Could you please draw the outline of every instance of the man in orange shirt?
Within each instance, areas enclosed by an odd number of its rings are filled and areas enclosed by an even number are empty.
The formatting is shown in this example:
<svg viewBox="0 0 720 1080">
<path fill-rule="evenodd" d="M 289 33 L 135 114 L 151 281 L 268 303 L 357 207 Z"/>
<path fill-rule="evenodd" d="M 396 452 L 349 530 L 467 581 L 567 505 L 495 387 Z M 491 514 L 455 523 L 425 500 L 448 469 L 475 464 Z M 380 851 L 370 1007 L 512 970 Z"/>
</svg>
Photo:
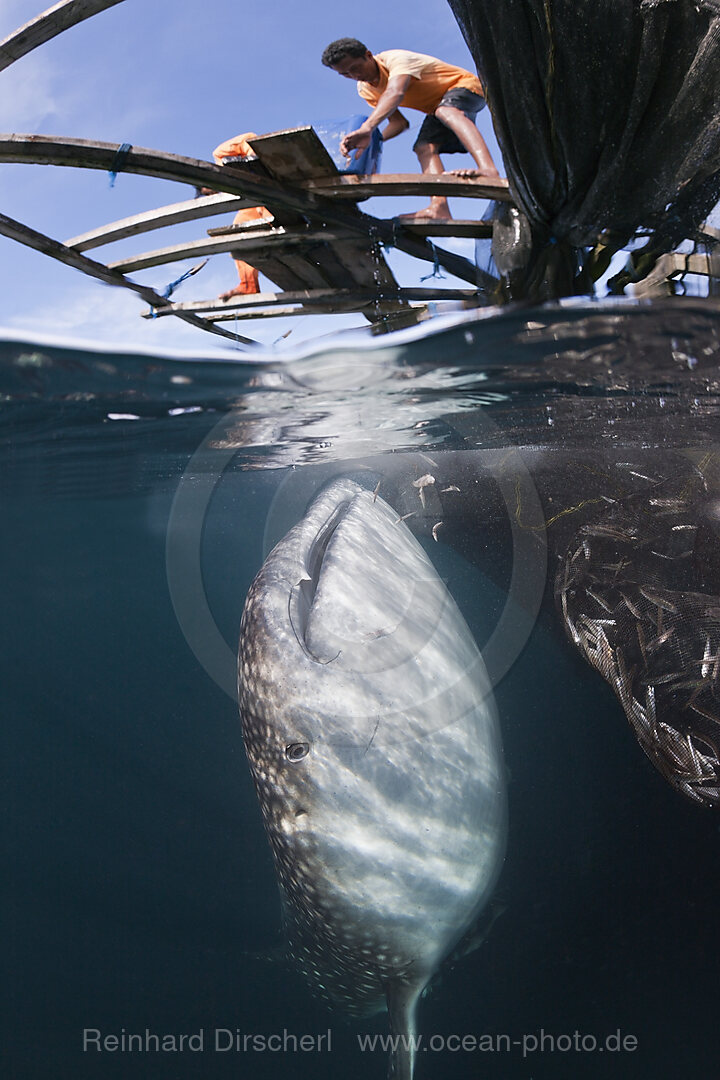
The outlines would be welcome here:
<svg viewBox="0 0 720 1080">
<path fill-rule="evenodd" d="M 254 132 L 247 132 L 221 143 L 213 152 L 213 158 L 217 164 L 222 165 L 225 161 L 240 160 L 250 160 L 256 156 L 248 141 L 256 136 Z M 258 294 L 260 290 L 258 269 L 235 257 L 234 261 L 238 272 L 239 282 L 236 286 L 220 294 L 219 299 L 225 301 L 239 295 Z M 274 216 L 263 206 L 240 209 L 233 220 L 234 225 L 256 220 L 271 222 Z"/>
<path fill-rule="evenodd" d="M 373 111 L 360 128 L 347 134 L 340 144 L 341 153 L 348 155 L 351 150 L 362 151 L 369 143 L 373 129 L 388 121 L 382 137 L 387 140 L 410 126 L 399 110 L 400 105 L 426 113 L 414 146 L 424 174 L 440 174 L 445 171 L 439 154 L 469 152 L 476 162 L 477 170 L 455 170 L 458 175 L 498 178 L 499 174 L 483 138 L 475 125 L 474 118 L 485 103 L 482 85 L 475 74 L 427 55 L 404 50 L 390 50 L 373 55 L 363 43 L 353 38 L 342 38 L 331 43 L 322 54 L 322 63 L 343 76 L 358 82 L 358 94 L 373 107 Z M 433 196 L 428 209 L 403 217 L 449 219 L 451 215 L 445 198 Z"/>
</svg>

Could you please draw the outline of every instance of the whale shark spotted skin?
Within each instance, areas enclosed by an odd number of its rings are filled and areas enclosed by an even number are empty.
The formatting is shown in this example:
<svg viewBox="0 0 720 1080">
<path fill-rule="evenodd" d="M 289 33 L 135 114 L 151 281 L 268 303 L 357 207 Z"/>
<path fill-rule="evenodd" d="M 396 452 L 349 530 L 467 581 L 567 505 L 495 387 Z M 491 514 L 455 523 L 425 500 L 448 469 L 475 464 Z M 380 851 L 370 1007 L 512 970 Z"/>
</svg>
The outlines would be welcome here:
<svg viewBox="0 0 720 1080">
<path fill-rule="evenodd" d="M 248 594 L 242 618 L 239 657 L 239 697 L 244 740 L 276 868 L 290 952 L 314 991 L 355 1016 L 372 1015 L 387 1006 L 394 1033 L 413 1034 L 416 1002 L 438 966 L 478 914 L 492 891 L 504 854 L 506 827 L 504 768 L 494 703 L 482 657 L 461 614 L 425 553 L 396 513 L 381 499 L 349 480 L 336 481 L 318 496 L 306 515 L 268 555 Z M 397 1053 L 396 1076 L 412 1076 L 412 1053 Z"/>
</svg>

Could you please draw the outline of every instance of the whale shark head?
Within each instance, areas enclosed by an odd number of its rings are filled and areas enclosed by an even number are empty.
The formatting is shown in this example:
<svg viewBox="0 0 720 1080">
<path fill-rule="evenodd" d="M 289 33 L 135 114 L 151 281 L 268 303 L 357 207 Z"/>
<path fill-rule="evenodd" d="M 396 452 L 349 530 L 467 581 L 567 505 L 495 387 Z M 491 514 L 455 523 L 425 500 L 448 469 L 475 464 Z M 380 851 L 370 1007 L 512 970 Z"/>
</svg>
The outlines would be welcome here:
<svg viewBox="0 0 720 1080">
<path fill-rule="evenodd" d="M 307 514 L 270 553 L 248 596 L 243 617 L 239 666 L 239 693 L 246 706 L 271 697 L 273 725 L 285 714 L 292 735 L 292 716 L 298 713 L 322 714 L 321 733 L 323 740 L 363 747 L 373 731 L 380 743 L 419 737 L 447 724 L 482 699 L 491 707 L 490 687 L 480 653 L 455 604 L 424 551 L 391 507 L 350 480 L 336 481 L 317 498 Z M 307 738 L 309 719 L 296 733 Z M 282 699 L 273 690 L 278 684 L 283 686 Z"/>
</svg>

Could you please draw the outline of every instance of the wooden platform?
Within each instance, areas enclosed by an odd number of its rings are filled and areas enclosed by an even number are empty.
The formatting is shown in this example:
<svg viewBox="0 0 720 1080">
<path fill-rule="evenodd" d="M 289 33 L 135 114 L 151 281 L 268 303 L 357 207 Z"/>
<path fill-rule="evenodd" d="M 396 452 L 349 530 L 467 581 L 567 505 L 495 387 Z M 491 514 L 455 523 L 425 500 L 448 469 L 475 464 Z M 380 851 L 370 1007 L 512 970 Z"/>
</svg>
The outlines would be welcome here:
<svg viewBox="0 0 720 1080">
<path fill-rule="evenodd" d="M 229 164 L 222 166 L 152 150 L 91 141 L 35 135 L 0 135 L 0 161 L 100 169 L 152 176 L 205 188 L 213 193 L 152 209 L 90 230 L 61 243 L 7 217 L 0 217 L 0 232 L 101 280 L 133 290 L 150 304 L 153 314 L 171 314 L 196 326 L 249 346 L 251 340 L 220 325 L 231 320 L 274 317 L 278 314 L 356 312 L 372 323 L 392 325 L 425 318 L 428 304 L 446 300 L 471 305 L 486 303 L 496 281 L 467 259 L 433 242 L 436 237 L 490 237 L 493 225 L 482 221 L 408 221 L 376 218 L 355 206 L 356 198 L 371 195 L 439 194 L 448 191 L 477 198 L 509 197 L 505 185 L 455 177 L 394 176 L 352 177 L 341 175 L 312 128 L 304 127 L 257 137 L 251 141 L 258 158 L 253 165 Z M 214 299 L 175 305 L 166 294 L 131 279 L 130 273 L 226 253 L 252 263 L 279 289 L 272 295 L 234 297 L 231 306 Z M 103 263 L 88 258 L 84 252 L 170 226 L 260 205 L 266 207 L 272 218 L 210 228 L 204 237 L 151 249 Z M 392 247 L 457 277 L 472 288 L 402 289 L 384 255 Z M 228 288 L 233 285 L 234 270 L 228 262 Z"/>
<path fill-rule="evenodd" d="M 355 312 L 384 328 L 425 318 L 428 308 L 446 301 L 470 306 L 489 303 L 499 282 L 472 262 L 436 243 L 444 238 L 492 238 L 493 222 L 480 219 L 439 221 L 375 217 L 358 206 L 378 197 L 439 196 L 510 202 L 507 180 L 452 175 L 386 174 L 367 176 L 341 174 L 313 128 L 306 126 L 254 137 L 250 142 L 257 158 L 243 164 L 231 160 L 222 165 L 160 151 L 96 141 L 29 134 L 0 134 L 0 161 L 93 169 L 155 177 L 212 192 L 155 208 L 94 228 L 62 243 L 0 213 L 0 233 L 101 281 L 133 291 L 151 307 L 145 315 L 172 315 L 194 326 L 249 347 L 257 343 L 221 325 L 226 322 L 312 313 Z M 255 265 L 279 291 L 234 297 L 225 303 L 216 298 L 173 304 L 170 286 L 155 288 L 134 280 L 130 274 L 215 255 L 231 255 Z M 0 42 L 0 71 L 65 30 L 124 0 L 61 0 Z M 257 206 L 265 206 L 270 218 L 210 228 L 193 240 L 167 244 L 103 262 L 89 258 L 85 252 L 157 230 Z M 635 296 L 650 296 L 673 291 L 672 279 L 690 273 L 720 278 L 719 255 L 664 255 L 647 278 L 633 286 Z M 434 267 L 430 277 L 444 271 L 467 285 L 404 289 L 397 281 L 385 254 L 393 248 Z M 234 270 L 228 260 L 228 289 L 234 284 Z M 705 230 L 711 244 L 720 240 L 714 229 Z"/>
<path fill-rule="evenodd" d="M 171 314 L 198 327 L 249 346 L 252 340 L 218 325 L 224 321 L 314 312 L 356 311 L 371 322 L 394 325 L 425 317 L 427 303 L 449 300 L 472 304 L 485 302 L 496 281 L 469 260 L 437 245 L 430 237 L 488 237 L 493 227 L 482 221 L 449 222 L 384 220 L 359 211 L 358 203 L 379 196 L 451 194 L 487 199 L 509 199 L 506 181 L 486 182 L 452 176 L 352 176 L 341 174 L 313 129 L 306 126 L 254 137 L 250 142 L 256 157 L 252 162 L 227 161 L 223 166 L 148 149 L 78 139 L 16 134 L 0 135 L 0 161 L 97 169 L 155 177 L 203 188 L 205 194 L 92 228 L 64 243 L 0 214 L 0 233 L 100 280 L 133 291 L 148 302 L 152 316 Z M 169 295 L 178 282 L 160 291 L 130 278 L 131 273 L 224 253 L 249 261 L 278 288 L 278 293 L 236 297 L 226 304 L 214 299 L 173 305 Z M 56 35 L 123 0 L 61 0 L 0 42 L 0 71 Z M 269 218 L 208 229 L 206 236 L 99 263 L 83 253 L 159 229 L 256 206 L 265 206 Z M 392 247 L 446 272 L 473 286 L 468 289 L 401 289 L 384 255 Z M 235 274 L 228 264 L 229 287 Z"/>
</svg>

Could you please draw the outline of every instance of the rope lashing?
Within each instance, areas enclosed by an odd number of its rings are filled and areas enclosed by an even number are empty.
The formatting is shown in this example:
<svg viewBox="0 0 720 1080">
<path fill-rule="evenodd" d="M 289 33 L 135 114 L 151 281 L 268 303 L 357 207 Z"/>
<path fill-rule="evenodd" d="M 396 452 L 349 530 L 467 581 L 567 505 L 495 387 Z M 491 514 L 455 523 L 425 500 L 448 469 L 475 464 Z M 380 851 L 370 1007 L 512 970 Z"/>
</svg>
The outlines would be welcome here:
<svg viewBox="0 0 720 1080">
<path fill-rule="evenodd" d="M 431 247 L 433 252 L 434 260 L 434 267 L 432 272 L 420 278 L 420 281 L 423 282 L 432 278 L 445 279 L 446 275 L 442 272 L 438 254 L 435 246 L 433 242 L 429 241 Z"/>
<path fill-rule="evenodd" d="M 123 142 L 117 150 L 109 171 L 109 184 L 110 188 L 114 187 L 118 173 L 122 171 L 128 156 L 132 148 L 132 144 Z"/>
<path fill-rule="evenodd" d="M 179 285 L 190 277 L 195 275 L 210 261 L 206 258 L 201 262 L 192 267 L 187 271 L 168 285 L 161 294 L 165 299 L 169 299 Z"/>
<path fill-rule="evenodd" d="M 178 286 L 185 280 L 199 272 L 207 263 L 210 259 L 206 258 L 201 262 L 192 267 L 182 275 L 166 287 L 161 294 L 164 299 L 169 299 Z M 151 319 L 157 319 L 157 309 L 151 306 Z"/>
</svg>

